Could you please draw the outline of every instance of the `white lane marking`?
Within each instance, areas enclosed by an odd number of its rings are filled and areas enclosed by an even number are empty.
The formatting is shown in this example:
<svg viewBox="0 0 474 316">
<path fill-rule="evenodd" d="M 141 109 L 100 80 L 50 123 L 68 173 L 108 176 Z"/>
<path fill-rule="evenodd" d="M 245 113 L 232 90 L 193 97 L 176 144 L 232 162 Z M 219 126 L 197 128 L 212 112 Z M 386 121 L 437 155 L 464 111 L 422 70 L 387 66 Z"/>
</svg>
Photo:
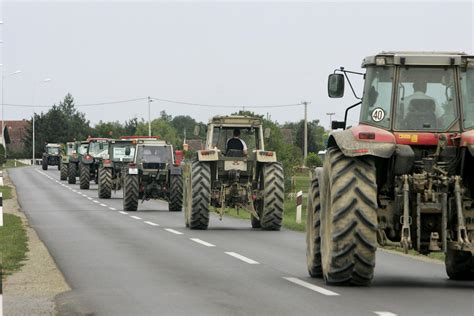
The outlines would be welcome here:
<svg viewBox="0 0 474 316">
<path fill-rule="evenodd" d="M 129 216 L 132 218 L 138 220 L 140 220 L 143 219 L 137 216 Z"/>
<path fill-rule="evenodd" d="M 71 191 L 77 193 L 78 191 L 74 189 Z"/>
<path fill-rule="evenodd" d="M 258 264 L 260 263 L 252 259 L 246 257 L 234 252 L 224 252 L 227 254 L 240 260 L 245 262 L 249 264 Z"/>
<path fill-rule="evenodd" d="M 117 211 L 120 213 L 126 215 L 128 215 L 128 213 L 124 211 Z"/>
<path fill-rule="evenodd" d="M 100 203 L 100 206 L 107 207 L 107 205 L 102 203 Z"/>
<path fill-rule="evenodd" d="M 112 208 L 114 207 L 109 207 L 110 210 L 115 211 L 118 209 Z"/>
<path fill-rule="evenodd" d="M 208 247 L 215 247 L 215 245 L 202 240 L 197 238 L 190 238 L 190 240 Z"/>
<path fill-rule="evenodd" d="M 328 296 L 338 296 L 341 295 L 337 293 L 329 290 L 301 280 L 297 278 L 291 277 L 284 277 L 286 280 L 306 288 Z"/>
<path fill-rule="evenodd" d="M 166 228 L 165 230 L 171 233 L 178 235 L 182 235 L 184 233 L 174 230 L 175 229 Z"/>
<path fill-rule="evenodd" d="M 100 202 L 96 200 L 93 200 L 94 203 L 98 203 L 99 205 Z"/>
<path fill-rule="evenodd" d="M 145 221 L 143 222 L 152 226 L 159 226 L 159 224 L 153 222 L 147 221 Z"/>
<path fill-rule="evenodd" d="M 375 314 L 381 316 L 398 316 L 398 314 L 393 313 L 385 311 L 374 311 Z"/>
</svg>

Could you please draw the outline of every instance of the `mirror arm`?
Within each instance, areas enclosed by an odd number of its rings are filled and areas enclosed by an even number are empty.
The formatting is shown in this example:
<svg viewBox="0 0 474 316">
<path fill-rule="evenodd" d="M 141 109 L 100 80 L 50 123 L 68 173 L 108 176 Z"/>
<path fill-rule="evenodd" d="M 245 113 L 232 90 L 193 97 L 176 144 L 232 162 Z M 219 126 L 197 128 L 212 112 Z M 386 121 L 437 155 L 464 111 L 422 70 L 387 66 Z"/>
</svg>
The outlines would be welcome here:
<svg viewBox="0 0 474 316">
<path fill-rule="evenodd" d="M 357 95 L 349 78 L 347 74 L 349 73 L 351 74 L 355 74 L 364 76 L 365 74 L 363 73 L 351 71 L 345 70 L 344 67 L 340 67 L 340 69 L 338 69 L 334 70 L 334 73 L 341 72 L 343 73 L 345 77 L 348 82 L 353 94 L 357 100 L 358 99 L 361 100 L 362 98 L 358 96 Z"/>
<path fill-rule="evenodd" d="M 349 110 L 361 104 L 363 102 L 361 101 L 347 108 L 345 111 L 344 119 L 345 125 L 344 130 L 347 125 L 347 119 Z"/>
</svg>

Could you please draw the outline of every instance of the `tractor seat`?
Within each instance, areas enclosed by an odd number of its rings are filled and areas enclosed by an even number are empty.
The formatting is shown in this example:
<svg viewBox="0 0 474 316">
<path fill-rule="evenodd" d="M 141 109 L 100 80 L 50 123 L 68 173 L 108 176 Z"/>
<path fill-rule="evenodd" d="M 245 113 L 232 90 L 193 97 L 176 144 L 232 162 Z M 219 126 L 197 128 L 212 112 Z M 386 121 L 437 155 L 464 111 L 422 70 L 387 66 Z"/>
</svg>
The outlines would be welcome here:
<svg viewBox="0 0 474 316">
<path fill-rule="evenodd" d="M 406 115 L 406 128 L 410 130 L 414 130 L 433 129 L 437 128 L 437 120 L 436 116 L 435 111 L 436 106 L 434 100 L 428 99 L 412 99 L 409 105 L 408 112 Z"/>
</svg>

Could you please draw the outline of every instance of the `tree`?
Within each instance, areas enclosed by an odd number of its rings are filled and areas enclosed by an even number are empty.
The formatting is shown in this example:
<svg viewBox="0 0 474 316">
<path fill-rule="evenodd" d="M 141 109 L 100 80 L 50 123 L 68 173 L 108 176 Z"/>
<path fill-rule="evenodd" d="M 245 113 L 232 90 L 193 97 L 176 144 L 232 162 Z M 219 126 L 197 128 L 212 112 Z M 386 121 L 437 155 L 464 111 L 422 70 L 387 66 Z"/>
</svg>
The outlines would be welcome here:
<svg viewBox="0 0 474 316">
<path fill-rule="evenodd" d="M 309 152 L 305 163 L 307 167 L 315 168 L 316 167 L 320 167 L 322 166 L 322 162 L 320 158 L 316 153 L 312 152 Z"/>
<path fill-rule="evenodd" d="M 92 132 L 92 136 L 96 137 L 117 138 L 118 138 L 125 135 L 125 128 L 121 123 L 117 121 L 113 122 L 107 122 L 99 121 L 99 123 L 95 125 Z"/>
<path fill-rule="evenodd" d="M 176 129 L 166 120 L 162 118 L 152 120 L 151 125 L 151 131 L 153 136 L 158 136 L 162 139 L 167 141 L 177 147 L 181 145 L 179 137 L 178 137 Z M 148 135 L 148 123 L 143 120 L 137 124 L 136 136 L 141 136 Z"/>
<path fill-rule="evenodd" d="M 4 164 L 6 162 L 5 155 L 5 149 L 3 145 L 1 143 L 0 145 L 0 166 Z"/>
</svg>

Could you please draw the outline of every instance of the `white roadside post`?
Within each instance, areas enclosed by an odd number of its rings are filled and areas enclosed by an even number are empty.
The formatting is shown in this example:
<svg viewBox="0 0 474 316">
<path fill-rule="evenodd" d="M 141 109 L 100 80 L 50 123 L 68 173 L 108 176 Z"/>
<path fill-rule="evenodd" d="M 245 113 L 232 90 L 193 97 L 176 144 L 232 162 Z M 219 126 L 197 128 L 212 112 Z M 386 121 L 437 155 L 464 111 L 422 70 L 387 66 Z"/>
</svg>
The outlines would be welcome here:
<svg viewBox="0 0 474 316">
<path fill-rule="evenodd" d="M 302 212 L 303 191 L 298 191 L 296 195 L 296 223 L 301 224 Z"/>
</svg>

